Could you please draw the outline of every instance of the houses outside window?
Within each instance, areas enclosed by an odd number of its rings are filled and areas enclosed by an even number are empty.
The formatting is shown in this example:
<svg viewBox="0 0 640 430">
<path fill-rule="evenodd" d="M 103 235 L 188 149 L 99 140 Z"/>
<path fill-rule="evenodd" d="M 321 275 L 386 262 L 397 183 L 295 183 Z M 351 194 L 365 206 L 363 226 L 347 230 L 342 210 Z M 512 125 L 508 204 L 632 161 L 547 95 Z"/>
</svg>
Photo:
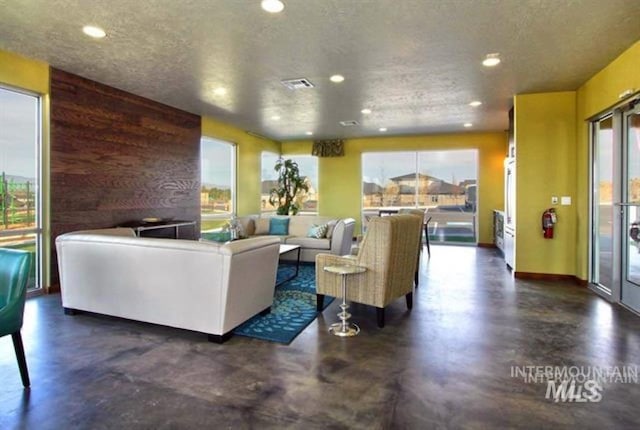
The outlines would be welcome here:
<svg viewBox="0 0 640 430">
<path fill-rule="evenodd" d="M 202 138 L 201 144 L 201 229 L 205 231 L 224 225 L 231 215 L 235 213 L 235 155 L 236 149 L 235 144 L 211 138 Z"/>
<path fill-rule="evenodd" d="M 364 228 L 370 216 L 376 216 L 382 210 L 386 211 L 404 208 L 420 208 L 427 212 L 425 219 L 432 218 L 429 225 L 430 239 L 437 242 L 476 243 L 477 150 L 452 150 L 450 151 L 437 151 L 366 153 L 362 154 L 362 215 Z"/>
</svg>

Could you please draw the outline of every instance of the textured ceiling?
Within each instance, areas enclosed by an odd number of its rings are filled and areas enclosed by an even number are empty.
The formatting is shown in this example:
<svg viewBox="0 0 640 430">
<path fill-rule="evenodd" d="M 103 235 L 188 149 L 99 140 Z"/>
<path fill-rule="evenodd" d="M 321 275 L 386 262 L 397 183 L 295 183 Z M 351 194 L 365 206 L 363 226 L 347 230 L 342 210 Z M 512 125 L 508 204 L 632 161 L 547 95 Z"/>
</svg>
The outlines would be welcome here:
<svg viewBox="0 0 640 430">
<path fill-rule="evenodd" d="M 278 140 L 306 138 L 305 131 L 314 131 L 314 138 L 325 138 L 379 135 L 378 127 L 387 127 L 389 135 L 461 132 L 466 121 L 474 123 L 472 130 L 505 130 L 512 95 L 519 93 L 574 90 L 640 38 L 640 0 L 627 0 L 284 0 L 286 10 L 276 15 L 262 11 L 259 0 L 162 0 L 146 1 L 0 0 L 0 48 L 49 62 L 52 66 L 198 114 L 208 115 L 250 131 Z M 293 92 L 280 84 L 280 79 L 306 77 L 317 87 Z M 80 29 L 87 24 L 101 25 L 109 35 L 103 40 L 94 40 L 84 36 Z M 504 62 L 494 69 L 483 68 L 480 63 L 486 54 L 499 51 Z M 339 73 L 347 79 L 339 84 L 330 83 L 329 76 Z M 338 123 L 343 120 L 358 120 L 360 126 L 345 128 Z M 228 88 L 226 96 L 216 96 L 212 91 L 218 87 Z M 473 109 L 467 103 L 480 99 L 484 105 Z M 359 112 L 366 107 L 374 112 L 366 116 Z"/>
</svg>

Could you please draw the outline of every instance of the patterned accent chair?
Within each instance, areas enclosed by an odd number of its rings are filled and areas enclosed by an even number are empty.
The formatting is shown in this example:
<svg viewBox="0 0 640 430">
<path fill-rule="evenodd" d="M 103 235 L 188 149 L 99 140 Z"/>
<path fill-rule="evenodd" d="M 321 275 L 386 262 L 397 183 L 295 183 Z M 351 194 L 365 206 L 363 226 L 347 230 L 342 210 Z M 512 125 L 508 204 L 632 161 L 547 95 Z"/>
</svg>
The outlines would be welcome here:
<svg viewBox="0 0 640 430">
<path fill-rule="evenodd" d="M 415 285 L 417 289 L 419 282 L 420 260 L 422 250 L 422 237 L 423 231 L 421 227 L 419 234 L 418 252 L 416 272 L 415 273 Z M 402 208 L 398 210 L 398 214 L 407 214 L 414 215 L 420 217 L 422 223 L 424 221 L 426 211 L 422 209 L 412 208 Z M 428 241 L 428 232 L 426 232 L 427 236 Z"/>
<path fill-rule="evenodd" d="M 339 265 L 357 265 L 367 267 L 367 272 L 347 277 L 347 300 L 376 307 L 378 327 L 384 327 L 384 308 L 398 298 L 405 296 L 408 310 L 412 308 L 413 299 L 414 275 L 418 259 L 419 239 L 419 232 L 422 228 L 422 220 L 414 215 L 399 215 L 387 217 L 379 217 L 371 219 L 357 256 L 339 256 L 327 254 L 317 254 L 316 259 L 317 308 L 321 312 L 325 295 L 341 297 L 341 276 L 323 271 L 324 266 Z"/>
</svg>

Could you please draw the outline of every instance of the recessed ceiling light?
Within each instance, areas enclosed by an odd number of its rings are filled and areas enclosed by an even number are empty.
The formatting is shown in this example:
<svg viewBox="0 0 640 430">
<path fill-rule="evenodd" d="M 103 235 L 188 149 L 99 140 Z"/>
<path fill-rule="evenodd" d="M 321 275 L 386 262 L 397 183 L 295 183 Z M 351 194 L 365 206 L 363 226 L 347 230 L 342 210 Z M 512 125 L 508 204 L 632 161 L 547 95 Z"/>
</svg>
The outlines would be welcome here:
<svg viewBox="0 0 640 430">
<path fill-rule="evenodd" d="M 468 104 L 473 107 L 477 107 L 483 104 L 482 103 L 481 101 L 473 101 Z"/>
<path fill-rule="evenodd" d="M 465 123 L 462 125 L 466 128 L 472 127 L 474 125 L 471 123 Z"/>
<path fill-rule="evenodd" d="M 371 109 L 366 108 L 361 110 L 361 113 L 367 115 L 372 113 Z"/>
<path fill-rule="evenodd" d="M 380 130 L 378 131 L 382 132 L 386 132 L 388 129 L 386 127 L 382 127 L 378 129 Z"/>
<path fill-rule="evenodd" d="M 281 118 L 280 116 L 276 115 L 272 116 L 271 119 L 275 121 L 279 121 Z"/>
<path fill-rule="evenodd" d="M 307 131 L 305 134 L 309 136 L 313 135 L 313 132 L 311 131 Z"/>
<path fill-rule="evenodd" d="M 483 60 L 482 64 L 487 67 L 492 67 L 498 65 L 501 61 L 498 53 L 490 53 L 492 54 L 487 54 L 486 58 Z"/>
<path fill-rule="evenodd" d="M 345 78 L 341 75 L 337 74 L 336 75 L 332 75 L 330 78 L 331 81 L 335 83 L 339 83 L 343 82 Z"/>
<path fill-rule="evenodd" d="M 282 1 L 278 0 L 262 0 L 261 5 L 262 9 L 270 13 L 277 13 L 281 12 L 284 8 L 284 4 Z"/>
<path fill-rule="evenodd" d="M 227 92 L 226 88 L 220 87 L 219 87 L 214 90 L 214 94 L 220 96 L 225 95 Z"/>
<path fill-rule="evenodd" d="M 106 33 L 102 28 L 95 26 L 88 25 L 83 27 L 83 32 L 87 35 L 91 37 L 99 39 L 100 38 L 104 38 L 106 35 Z"/>
</svg>

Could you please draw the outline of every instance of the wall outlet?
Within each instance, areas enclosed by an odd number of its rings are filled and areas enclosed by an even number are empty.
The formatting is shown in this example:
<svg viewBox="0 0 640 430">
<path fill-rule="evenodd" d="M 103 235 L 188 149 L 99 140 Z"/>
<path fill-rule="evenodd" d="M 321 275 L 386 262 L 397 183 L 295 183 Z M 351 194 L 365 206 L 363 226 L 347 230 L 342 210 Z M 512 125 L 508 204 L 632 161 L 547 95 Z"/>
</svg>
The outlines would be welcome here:
<svg viewBox="0 0 640 430">
<path fill-rule="evenodd" d="M 569 196 L 562 196 L 561 199 L 561 205 L 571 205 L 571 197 Z"/>
<path fill-rule="evenodd" d="M 551 204 L 553 205 L 557 205 L 558 203 L 558 197 L 554 196 L 552 196 L 551 199 Z"/>
</svg>

